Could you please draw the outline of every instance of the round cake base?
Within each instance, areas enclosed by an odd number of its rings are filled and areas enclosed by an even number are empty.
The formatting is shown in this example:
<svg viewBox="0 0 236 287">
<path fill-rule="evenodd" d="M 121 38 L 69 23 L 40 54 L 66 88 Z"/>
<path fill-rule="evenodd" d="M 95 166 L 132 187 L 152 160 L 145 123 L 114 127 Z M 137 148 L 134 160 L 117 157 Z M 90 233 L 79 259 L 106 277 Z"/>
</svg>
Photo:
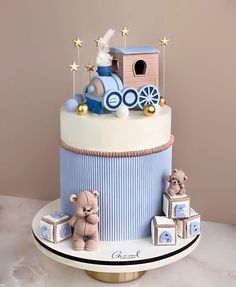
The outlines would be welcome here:
<svg viewBox="0 0 236 287">
<path fill-rule="evenodd" d="M 87 275 L 88 274 L 93 278 L 99 281 L 110 283 L 122 283 L 136 280 L 143 276 L 146 271 L 133 272 L 119 273 L 109 273 L 101 272 L 87 271 Z"/>
<path fill-rule="evenodd" d="M 106 282 L 125 282 L 134 280 L 142 276 L 145 271 L 167 265 L 183 258 L 191 253 L 197 246 L 200 240 L 200 235 L 186 239 L 177 238 L 177 244 L 173 246 L 154 246 L 150 237 L 137 240 L 105 242 L 106 241 L 100 241 L 99 248 L 94 251 L 74 251 L 72 248 L 72 239 L 70 238 L 55 244 L 41 238 L 40 235 L 40 220 L 42 216 L 46 215 L 59 210 L 59 200 L 52 201 L 39 210 L 35 216 L 32 223 L 32 231 L 35 243 L 39 250 L 44 254 L 56 261 L 73 267 L 83 269 L 87 271 L 89 275 L 95 279 Z"/>
</svg>

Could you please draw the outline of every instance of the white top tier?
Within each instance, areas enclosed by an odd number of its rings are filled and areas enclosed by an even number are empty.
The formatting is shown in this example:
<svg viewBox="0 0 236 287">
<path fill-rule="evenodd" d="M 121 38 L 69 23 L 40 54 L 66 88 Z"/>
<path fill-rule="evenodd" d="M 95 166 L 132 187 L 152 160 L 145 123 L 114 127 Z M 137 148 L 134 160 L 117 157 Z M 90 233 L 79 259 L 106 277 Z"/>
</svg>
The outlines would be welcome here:
<svg viewBox="0 0 236 287">
<path fill-rule="evenodd" d="M 60 114 L 60 128 L 61 140 L 66 144 L 74 147 L 91 151 L 118 152 L 133 151 L 137 151 L 154 148 L 165 144 L 170 140 L 171 134 L 171 108 L 165 105 L 161 109 L 160 114 L 149 117 L 145 117 L 142 111 L 136 111 L 130 110 L 129 117 L 126 119 L 117 118 L 114 112 L 100 116 L 96 114 L 90 113 L 86 115 L 79 115 L 76 113 L 69 113 L 62 107 Z"/>
</svg>

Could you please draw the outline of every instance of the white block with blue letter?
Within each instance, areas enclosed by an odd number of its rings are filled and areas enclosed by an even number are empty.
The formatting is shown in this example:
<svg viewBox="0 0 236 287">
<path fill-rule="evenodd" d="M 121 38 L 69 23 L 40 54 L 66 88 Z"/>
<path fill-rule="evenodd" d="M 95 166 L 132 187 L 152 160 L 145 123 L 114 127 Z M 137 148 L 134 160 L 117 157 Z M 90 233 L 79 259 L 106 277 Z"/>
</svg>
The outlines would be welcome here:
<svg viewBox="0 0 236 287">
<path fill-rule="evenodd" d="M 195 236 L 200 234 L 200 216 L 196 211 L 191 208 L 190 211 L 190 218 L 180 219 L 175 220 L 176 222 L 177 228 L 177 232 L 178 236 L 185 239 L 186 238 L 194 237 Z"/>
<path fill-rule="evenodd" d="M 190 197 L 185 194 L 186 195 L 176 195 L 172 196 L 168 193 L 166 191 L 163 195 L 163 211 L 168 218 L 174 218 L 172 219 L 183 218 L 188 218 L 190 215 Z"/>
<path fill-rule="evenodd" d="M 42 217 L 40 221 L 40 235 L 42 239 L 45 239 L 54 243 L 60 242 L 61 241 L 71 236 L 72 235 L 71 228 L 69 224 L 70 216 L 69 216 L 62 212 L 56 211 Z"/>
<path fill-rule="evenodd" d="M 152 241 L 154 245 L 162 246 L 167 245 L 175 245 L 176 243 L 176 227 L 175 223 L 173 219 L 170 219 L 164 216 L 154 216 L 151 223 L 151 227 Z"/>
</svg>

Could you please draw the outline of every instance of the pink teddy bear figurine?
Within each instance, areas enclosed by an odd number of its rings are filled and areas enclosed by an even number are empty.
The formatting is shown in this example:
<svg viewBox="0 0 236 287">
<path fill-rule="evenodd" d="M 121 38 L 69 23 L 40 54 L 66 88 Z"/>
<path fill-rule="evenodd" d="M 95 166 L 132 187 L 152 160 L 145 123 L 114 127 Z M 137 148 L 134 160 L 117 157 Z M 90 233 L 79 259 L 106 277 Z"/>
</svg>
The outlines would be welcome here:
<svg viewBox="0 0 236 287">
<path fill-rule="evenodd" d="M 97 202 L 98 195 L 98 191 L 82 191 L 76 194 L 72 194 L 70 197 L 70 201 L 73 203 L 76 214 L 71 218 L 69 222 L 70 226 L 74 227 L 73 238 L 73 249 L 77 251 L 85 250 L 90 251 L 97 249 L 99 241 L 98 226 L 99 218 L 97 214 L 98 210 L 98 200 Z"/>
<path fill-rule="evenodd" d="M 182 170 L 174 169 L 171 175 L 170 176 L 166 176 L 166 180 L 169 182 L 169 186 L 167 190 L 168 193 L 173 196 L 179 194 L 179 195 L 183 195 L 186 194 L 185 185 L 184 186 L 184 181 L 188 179 L 184 172 Z"/>
</svg>

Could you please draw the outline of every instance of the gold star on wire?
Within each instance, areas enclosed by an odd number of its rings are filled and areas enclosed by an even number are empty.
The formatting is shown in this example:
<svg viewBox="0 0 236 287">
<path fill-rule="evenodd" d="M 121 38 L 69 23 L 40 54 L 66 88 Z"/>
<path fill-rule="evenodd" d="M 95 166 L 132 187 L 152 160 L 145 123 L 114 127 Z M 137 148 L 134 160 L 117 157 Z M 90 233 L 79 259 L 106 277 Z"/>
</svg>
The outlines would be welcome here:
<svg viewBox="0 0 236 287">
<path fill-rule="evenodd" d="M 95 70 L 94 69 L 95 66 L 89 63 L 84 67 L 87 69 L 87 72 L 91 72 Z"/>
<path fill-rule="evenodd" d="M 127 36 L 130 30 L 127 29 L 127 27 L 122 27 L 124 28 L 119 31 L 122 33 L 122 36 Z"/>
<path fill-rule="evenodd" d="M 75 62 L 75 60 L 70 66 L 69 64 L 70 70 L 71 71 L 78 71 L 79 64 L 78 66 Z"/>
<path fill-rule="evenodd" d="M 95 40 L 96 46 L 97 47 L 98 47 L 101 39 L 101 37 L 99 37 Z"/>
<path fill-rule="evenodd" d="M 73 42 L 76 48 L 77 47 L 82 47 L 82 45 L 83 41 L 78 38 L 74 40 L 73 41 Z"/>
<path fill-rule="evenodd" d="M 162 37 L 164 38 L 160 39 L 161 46 L 168 46 L 168 42 L 171 40 L 167 39 L 165 38 L 167 37 Z"/>
</svg>

